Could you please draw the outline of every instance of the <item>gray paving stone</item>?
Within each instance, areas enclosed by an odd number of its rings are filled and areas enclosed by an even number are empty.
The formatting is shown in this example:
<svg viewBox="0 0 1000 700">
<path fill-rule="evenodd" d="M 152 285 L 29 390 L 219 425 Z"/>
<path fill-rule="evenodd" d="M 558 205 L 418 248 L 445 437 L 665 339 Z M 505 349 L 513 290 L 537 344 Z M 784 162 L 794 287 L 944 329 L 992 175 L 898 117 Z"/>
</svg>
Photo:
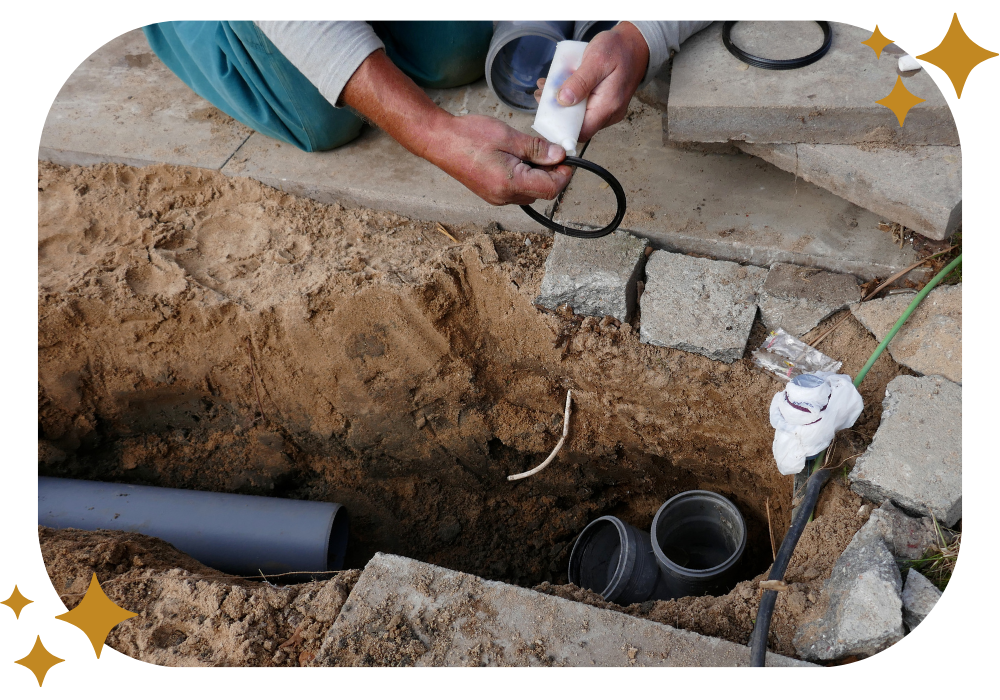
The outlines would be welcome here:
<svg viewBox="0 0 1000 700">
<path fill-rule="evenodd" d="M 39 158 L 67 166 L 113 162 L 136 166 L 160 163 L 216 169 L 221 168 L 253 131 L 222 113 L 194 93 L 153 54 L 141 30 L 134 30 L 120 36 L 97 50 L 72 73 L 57 95 L 46 119 L 40 143 Z"/>
<path fill-rule="evenodd" d="M 940 524 L 951 528 L 962 516 L 962 436 L 961 432 L 962 400 L 962 387 L 941 377 L 933 376 L 924 377 L 898 376 L 887 385 L 880 426 L 870 446 L 858 459 L 849 475 L 852 490 L 875 502 L 891 499 L 895 505 L 911 513 L 934 516 Z"/>
<path fill-rule="evenodd" d="M 769 144 L 736 142 L 744 152 L 757 156 L 876 214 L 888 221 L 902 224 L 929 238 L 943 240 L 960 228 L 962 220 L 961 148 L 957 146 L 864 147 L 834 144 Z"/>
<path fill-rule="evenodd" d="M 876 102 L 889 94 L 896 81 L 896 58 L 884 52 L 878 61 L 870 47 L 861 43 L 869 38 L 872 30 L 832 22 L 833 40 L 829 53 L 813 65 L 790 71 L 777 71 L 748 67 L 728 52 L 721 40 L 721 21 L 690 38 L 673 60 L 667 115 L 669 138 L 680 141 L 741 141 L 765 143 L 831 143 L 844 144 L 891 141 L 917 145 L 959 145 L 958 132 L 945 99 L 926 70 L 903 80 L 908 91 L 925 100 L 908 111 L 903 128 L 892 111 Z M 821 44 L 821 32 L 813 22 L 740 22 L 732 31 L 735 44 L 763 56 L 778 57 L 777 50 L 809 53 Z"/>
<path fill-rule="evenodd" d="M 585 239 L 556 234 L 552 249 L 545 263 L 545 272 L 535 304 L 551 309 L 567 304 L 578 314 L 601 317 L 612 316 L 623 322 L 628 321 L 634 311 L 636 302 L 636 283 L 641 276 L 646 258 L 644 252 L 648 243 L 647 239 L 635 237 L 617 230 L 612 234 L 596 239 Z"/>
<path fill-rule="evenodd" d="M 756 313 L 758 295 L 768 272 L 764 269 L 725 261 L 718 261 L 655 250 L 647 261 L 645 290 L 640 301 L 641 315 L 640 339 L 646 343 L 674 348 L 704 355 L 712 359 L 730 363 L 742 357 Z"/>
<path fill-rule="evenodd" d="M 962 284 L 941 286 L 933 290 L 921 303 L 889 344 L 888 350 L 893 359 L 924 375 L 940 375 L 958 383 L 962 383 Z M 883 339 L 912 301 L 913 295 L 902 294 L 851 306 L 853 314 L 879 341 Z"/>
<path fill-rule="evenodd" d="M 361 206 L 395 212 L 409 217 L 453 224 L 473 223 L 483 226 L 495 220 L 510 231 L 546 231 L 515 206 L 496 207 L 487 203 L 434 165 L 410 153 L 378 128 L 367 128 L 358 139 L 332 151 L 308 154 L 259 134 L 253 134 L 223 169 L 223 174 L 250 177 L 277 189 L 326 203 L 339 203 L 346 206 Z M 516 129 L 529 134 L 533 115 L 509 110 L 503 107 L 482 80 L 470 86 L 448 90 L 429 90 L 428 94 L 440 105 L 453 114 L 474 113 L 497 117 Z M 536 202 L 535 209 L 551 208 L 551 203 Z"/>
<path fill-rule="evenodd" d="M 770 329 L 782 328 L 793 335 L 801 336 L 813 328 L 821 321 L 837 311 L 846 308 L 860 299 L 860 289 L 854 276 L 828 272 L 817 269 L 780 263 L 771 267 L 764 282 L 759 301 L 763 323 Z"/>
<path fill-rule="evenodd" d="M 931 611 L 941 597 L 942 593 L 937 587 L 915 569 L 908 569 L 906 580 L 902 592 L 903 618 L 907 628 L 911 631 L 919 625 Z"/>
<path fill-rule="evenodd" d="M 711 153 L 663 144 L 659 111 L 634 100 L 627 119 L 598 133 L 590 143 L 584 156 L 608 169 L 618 178 L 626 192 L 628 207 L 621 229 L 649 239 L 653 247 L 767 267 L 782 262 L 855 275 L 862 279 L 888 276 L 919 259 L 912 249 L 901 250 L 890 234 L 879 230 L 880 217 L 825 190 L 747 154 Z M 604 225 L 614 216 L 615 198 L 597 177 L 587 173 L 577 173 L 558 206 L 556 219 L 572 225 Z"/>
<path fill-rule="evenodd" d="M 879 535 L 872 531 L 859 531 L 834 565 L 832 574 L 825 584 L 823 594 L 827 604 L 818 618 L 803 625 L 792 640 L 796 650 L 802 658 L 812 661 L 829 661 L 852 655 L 867 657 L 887 648 L 904 636 L 901 594 L 901 575 L 892 554 Z"/>
<path fill-rule="evenodd" d="M 552 596 L 393 555 L 377 554 L 367 565 L 334 624 L 330 628 L 312 665 L 374 666 L 387 663 L 420 666 L 749 666 L 749 647 Z M 768 653 L 767 666 L 801 666 L 810 664 Z"/>
<path fill-rule="evenodd" d="M 911 517 L 893 504 L 890 500 L 885 500 L 882 505 L 871 513 L 869 519 L 861 529 L 881 537 L 897 561 L 921 559 L 929 547 L 939 540 L 932 518 L 926 516 L 918 517 Z"/>
</svg>

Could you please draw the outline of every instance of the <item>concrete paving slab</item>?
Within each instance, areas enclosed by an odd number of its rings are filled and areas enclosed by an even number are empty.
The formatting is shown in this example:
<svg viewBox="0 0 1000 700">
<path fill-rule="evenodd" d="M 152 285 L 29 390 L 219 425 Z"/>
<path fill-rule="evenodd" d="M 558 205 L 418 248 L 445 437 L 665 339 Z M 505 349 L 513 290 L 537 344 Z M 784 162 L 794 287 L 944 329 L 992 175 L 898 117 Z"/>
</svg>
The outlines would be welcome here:
<svg viewBox="0 0 1000 700">
<path fill-rule="evenodd" d="M 659 251 L 654 251 L 647 262 L 645 290 L 640 301 L 641 315 L 640 338 L 642 342 L 701 354 L 715 360 L 731 363 L 743 356 L 756 313 L 758 295 L 768 272 L 761 268 Z"/>
<path fill-rule="evenodd" d="M 393 555 L 377 554 L 367 565 L 311 665 L 506 666 L 749 666 L 749 647 L 552 596 Z M 769 653 L 766 662 L 770 666 L 807 666 L 811 664 Z"/>
<path fill-rule="evenodd" d="M 942 592 L 924 576 L 911 567 L 908 571 L 902 593 L 903 615 L 907 628 L 911 631 L 919 625 L 927 616 L 940 599 Z"/>
<path fill-rule="evenodd" d="M 870 500 L 880 502 L 888 499 L 907 512 L 923 515 L 933 515 L 939 523 L 951 528 L 962 516 L 962 387 L 942 377 L 932 376 L 924 377 L 898 376 L 887 385 L 880 426 L 866 452 L 858 458 L 849 476 L 852 490 Z"/>
<path fill-rule="evenodd" d="M 796 634 L 793 643 L 798 654 L 811 661 L 829 661 L 852 655 L 868 657 L 892 645 L 904 636 L 901 595 L 902 581 L 896 561 L 883 540 L 873 531 L 860 530 L 834 564 L 832 576 L 824 583 L 823 598 L 826 604 L 818 618 L 803 625 Z"/>
<path fill-rule="evenodd" d="M 961 146 L 913 146 L 904 148 L 829 144 L 767 144 L 736 142 L 744 152 L 760 157 L 777 166 L 879 215 L 889 222 L 900 223 L 929 238 L 942 241 L 960 228 L 962 219 Z"/>
<path fill-rule="evenodd" d="M 556 234 L 553 245 L 545 264 L 545 272 L 535 304 L 554 310 L 567 303 L 576 314 L 600 317 L 612 316 L 623 322 L 628 321 L 635 309 L 637 292 L 636 284 L 644 268 L 647 239 L 634 237 L 619 230 L 609 235 L 596 239 L 585 239 Z"/>
<path fill-rule="evenodd" d="M 339 203 L 346 206 L 361 206 L 395 212 L 409 217 L 453 224 L 473 223 L 482 226 L 496 220 L 506 229 L 518 231 L 547 231 L 514 206 L 495 207 L 487 203 L 432 164 L 410 153 L 385 133 L 375 128 L 367 128 L 358 139 L 333 151 L 305 154 L 293 147 L 256 133 L 244 144 L 222 171 L 226 175 L 251 177 L 277 189 L 326 203 Z M 529 134 L 533 115 L 508 110 L 493 96 L 484 80 L 463 88 L 427 91 L 436 102 L 453 114 L 475 113 L 497 117 L 519 130 Z M 552 203 L 536 202 L 536 209 L 543 210 Z"/>
<path fill-rule="evenodd" d="M 587 147 L 586 158 L 604 166 L 618 178 L 626 192 L 628 209 L 621 229 L 649 239 L 653 247 L 769 267 L 778 261 L 850 274 L 865 279 L 887 276 L 918 260 L 913 249 L 901 250 L 889 234 L 878 229 L 879 216 L 760 160 L 743 154 L 706 153 L 663 144 L 659 112 L 635 100 L 625 121 L 601 131 Z M 572 225 L 602 226 L 614 217 L 615 196 L 595 175 L 577 172 L 558 207 L 556 219 Z"/>
<path fill-rule="evenodd" d="M 118 37 L 97 50 L 72 73 L 58 94 L 46 119 L 39 148 L 39 159 L 67 166 L 115 162 L 139 167 L 156 163 L 219 169 L 253 132 L 221 112 L 194 93 L 153 54 L 141 30 L 134 30 Z"/>
<path fill-rule="evenodd" d="M 742 141 L 764 143 L 822 143 L 851 144 L 888 141 L 917 145 L 960 145 L 957 128 L 942 93 L 925 70 L 902 80 L 911 93 L 926 100 L 909 110 L 902 128 L 893 112 L 876 102 L 889 94 L 897 79 L 897 59 L 885 52 L 878 61 L 871 48 L 861 43 L 871 37 L 871 30 L 832 22 L 833 38 L 829 53 L 812 65 L 789 71 L 766 70 L 747 66 L 728 52 L 721 40 L 722 22 L 717 22 L 688 40 L 673 61 L 667 116 L 668 138 L 679 141 Z M 739 22 L 733 30 L 734 43 L 756 55 L 779 58 L 778 49 L 801 56 L 821 46 L 822 33 L 814 22 Z"/>
<path fill-rule="evenodd" d="M 801 336 L 832 314 L 860 300 L 860 289 L 854 276 L 827 272 L 817 269 L 779 263 L 771 267 L 764 282 L 759 301 L 763 323 L 771 330 L 782 328 L 793 335 Z"/>
<path fill-rule="evenodd" d="M 888 351 L 894 360 L 924 375 L 940 375 L 960 384 L 962 380 L 962 284 L 941 286 L 933 290 L 921 303 L 889 344 Z M 913 295 L 902 294 L 851 306 L 852 313 L 880 342 L 913 300 Z"/>
</svg>

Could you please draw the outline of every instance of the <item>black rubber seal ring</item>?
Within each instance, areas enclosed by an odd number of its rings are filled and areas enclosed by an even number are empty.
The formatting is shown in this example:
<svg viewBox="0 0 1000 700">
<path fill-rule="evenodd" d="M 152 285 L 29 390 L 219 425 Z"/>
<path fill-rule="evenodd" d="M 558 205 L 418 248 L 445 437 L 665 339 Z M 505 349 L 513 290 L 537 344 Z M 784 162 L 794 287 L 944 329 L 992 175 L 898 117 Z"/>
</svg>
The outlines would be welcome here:
<svg viewBox="0 0 1000 700">
<path fill-rule="evenodd" d="M 771 70 L 787 70 L 805 67 L 817 61 L 827 53 L 832 43 L 832 29 L 827 21 L 816 21 L 823 31 L 824 39 L 822 46 L 814 52 L 798 58 L 790 59 L 771 59 L 755 56 L 744 51 L 735 45 L 731 39 L 731 30 L 737 21 L 726 21 L 723 26 L 722 37 L 724 45 L 733 56 L 747 64 L 759 68 Z"/>
<path fill-rule="evenodd" d="M 573 237 L 584 238 L 597 238 L 605 236 L 615 231 L 623 220 L 626 210 L 626 197 L 620 182 L 608 171 L 595 163 L 577 157 L 567 156 L 561 164 L 577 167 L 593 172 L 607 182 L 615 194 L 617 205 L 616 215 L 610 224 L 601 229 L 592 231 L 572 228 L 554 222 L 527 205 L 521 205 L 522 210 L 538 223 L 555 232 Z"/>
</svg>

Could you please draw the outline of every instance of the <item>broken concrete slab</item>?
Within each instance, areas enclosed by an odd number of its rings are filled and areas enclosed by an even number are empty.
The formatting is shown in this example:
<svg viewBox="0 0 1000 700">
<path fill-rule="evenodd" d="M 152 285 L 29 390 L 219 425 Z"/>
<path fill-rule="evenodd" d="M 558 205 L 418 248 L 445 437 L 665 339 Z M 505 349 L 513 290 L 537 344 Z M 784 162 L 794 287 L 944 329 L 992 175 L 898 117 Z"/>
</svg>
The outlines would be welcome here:
<svg viewBox="0 0 1000 700">
<path fill-rule="evenodd" d="M 484 226 L 494 221 L 512 231 L 547 231 L 515 206 L 493 207 L 434 165 L 409 152 L 382 130 L 366 127 L 358 139 L 332 151 L 307 154 L 260 134 L 251 136 L 223 169 L 226 175 L 250 177 L 277 189 L 326 203 L 339 203 L 345 206 L 361 206 L 398 213 L 408 217 L 457 225 L 471 223 Z M 428 94 L 443 108 L 454 114 L 476 113 L 495 117 L 528 134 L 534 115 L 509 110 L 500 103 L 482 80 L 472 85 L 448 90 L 429 90 Z M 540 210 L 552 207 L 551 202 L 538 202 L 533 206 Z"/>
<path fill-rule="evenodd" d="M 858 458 L 849 476 L 852 490 L 870 500 L 880 502 L 888 499 L 907 512 L 934 516 L 939 523 L 951 528 L 962 516 L 962 440 L 961 429 L 962 407 L 962 387 L 942 377 L 932 376 L 924 377 L 898 376 L 887 385 L 880 426 L 866 452 Z"/>
<path fill-rule="evenodd" d="M 960 228 L 962 220 L 961 148 L 957 146 L 864 146 L 829 144 L 770 144 L 737 142 L 738 146 L 745 152 L 761 158 L 880 216 L 889 222 L 899 223 L 929 238 L 942 241 Z"/>
<path fill-rule="evenodd" d="M 750 648 L 649 621 L 393 555 L 379 554 L 368 563 L 311 665 L 381 666 L 386 665 L 432 666 L 749 666 Z M 767 654 L 768 666 L 801 666 L 810 664 L 773 654 Z"/>
<path fill-rule="evenodd" d="M 881 537 L 897 561 L 921 559 L 930 546 L 938 542 L 938 535 L 932 519 L 926 516 L 918 517 L 911 517 L 894 505 L 890 500 L 886 500 L 880 507 L 872 511 L 868 520 L 861 529 Z"/>
<path fill-rule="evenodd" d="M 647 262 L 645 289 L 640 303 L 641 313 L 640 340 L 650 344 L 669 347 L 700 354 L 715 360 L 731 363 L 742 357 L 756 313 L 758 295 L 768 271 L 760 268 L 654 250 Z"/>
<path fill-rule="evenodd" d="M 120 36 L 98 49 L 71 74 L 56 97 L 46 119 L 40 143 L 39 158 L 66 166 L 116 162 L 139 167 L 157 163 L 219 169 L 253 132 L 199 97 L 167 68 L 152 52 L 141 30 L 134 30 Z"/>
<path fill-rule="evenodd" d="M 865 279 L 888 276 L 917 261 L 917 252 L 896 246 L 890 234 L 879 229 L 879 217 L 821 188 L 805 182 L 757 158 L 742 154 L 707 153 L 663 144 L 658 111 L 634 100 L 625 121 L 602 130 L 588 145 L 586 157 L 613 172 L 625 190 L 629 206 L 621 228 L 637 236 L 646 237 L 657 248 L 768 267 L 780 262 L 850 274 Z M 578 172 L 561 200 L 555 218 L 573 226 L 602 226 L 613 218 L 616 198 L 597 176 Z"/>
<path fill-rule="evenodd" d="M 797 632 L 793 641 L 796 650 L 802 658 L 812 661 L 829 661 L 852 655 L 863 657 L 870 656 L 892 645 L 904 636 L 901 594 L 902 583 L 900 573 L 892 554 L 877 533 L 859 531 L 835 563 L 831 577 L 824 583 L 823 596 L 827 603 L 817 618 L 806 623 Z"/>
<path fill-rule="evenodd" d="M 856 278 L 851 275 L 832 273 L 817 269 L 779 263 L 770 268 L 761 291 L 759 302 L 763 322 L 770 329 L 782 328 L 793 335 L 801 336 L 832 314 L 860 300 L 861 294 Z"/>
<path fill-rule="evenodd" d="M 594 240 L 555 234 L 553 245 L 545 264 L 545 272 L 535 304 L 554 310 L 564 304 L 568 304 L 576 314 L 601 317 L 612 316 L 623 322 L 628 321 L 634 311 L 636 302 L 636 283 L 643 272 L 647 239 L 634 237 L 624 232 L 618 231 Z"/>
<path fill-rule="evenodd" d="M 792 71 L 778 71 L 749 67 L 726 50 L 721 38 L 722 22 L 717 22 L 689 39 L 673 60 L 667 115 L 668 138 L 679 141 L 740 141 L 764 143 L 823 143 L 850 144 L 893 141 L 900 144 L 958 146 L 958 132 L 945 98 L 925 70 L 903 80 L 907 90 L 924 100 L 909 110 L 903 127 L 893 112 L 877 102 L 888 95 L 897 81 L 896 61 L 884 56 L 879 61 L 870 47 L 861 43 L 871 37 L 871 30 L 840 23 L 831 23 L 833 36 L 830 51 L 814 64 Z M 751 53 L 777 58 L 776 50 L 809 53 L 822 44 L 822 33 L 814 22 L 739 22 L 733 29 L 733 42 Z"/>
<path fill-rule="evenodd" d="M 903 618 L 907 628 L 911 631 L 919 625 L 931 611 L 941 597 L 942 593 L 937 587 L 915 569 L 911 568 L 907 571 L 906 580 L 902 592 Z"/>
<path fill-rule="evenodd" d="M 894 360 L 924 375 L 940 375 L 958 383 L 962 383 L 962 284 L 939 286 L 929 293 L 889 344 L 888 351 Z M 851 306 L 851 310 L 855 317 L 881 342 L 912 301 L 913 295 L 900 294 Z"/>
</svg>

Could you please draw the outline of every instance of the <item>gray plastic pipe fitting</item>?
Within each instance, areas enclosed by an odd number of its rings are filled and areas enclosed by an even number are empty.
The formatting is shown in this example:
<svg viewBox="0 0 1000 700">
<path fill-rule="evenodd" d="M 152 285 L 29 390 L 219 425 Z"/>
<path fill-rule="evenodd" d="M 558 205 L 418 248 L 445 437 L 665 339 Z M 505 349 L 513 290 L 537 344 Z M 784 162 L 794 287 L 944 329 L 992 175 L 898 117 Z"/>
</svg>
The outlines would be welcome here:
<svg viewBox="0 0 1000 700">
<path fill-rule="evenodd" d="M 599 32 L 611 28 L 617 22 L 608 21 L 566 22 L 544 21 L 532 21 L 512 22 L 497 22 L 486 60 L 486 78 L 489 86 L 501 101 L 509 107 L 526 112 L 535 112 L 537 105 L 533 96 L 539 78 L 546 76 L 555 50 L 555 44 L 565 40 L 588 41 Z"/>
<path fill-rule="evenodd" d="M 38 477 L 38 524 L 52 528 L 105 529 L 135 532 L 160 538 L 208 566 L 236 575 L 281 574 L 295 571 L 320 572 L 342 570 L 348 537 L 348 514 L 341 504 L 311 501 L 46 477 Z"/>
</svg>

